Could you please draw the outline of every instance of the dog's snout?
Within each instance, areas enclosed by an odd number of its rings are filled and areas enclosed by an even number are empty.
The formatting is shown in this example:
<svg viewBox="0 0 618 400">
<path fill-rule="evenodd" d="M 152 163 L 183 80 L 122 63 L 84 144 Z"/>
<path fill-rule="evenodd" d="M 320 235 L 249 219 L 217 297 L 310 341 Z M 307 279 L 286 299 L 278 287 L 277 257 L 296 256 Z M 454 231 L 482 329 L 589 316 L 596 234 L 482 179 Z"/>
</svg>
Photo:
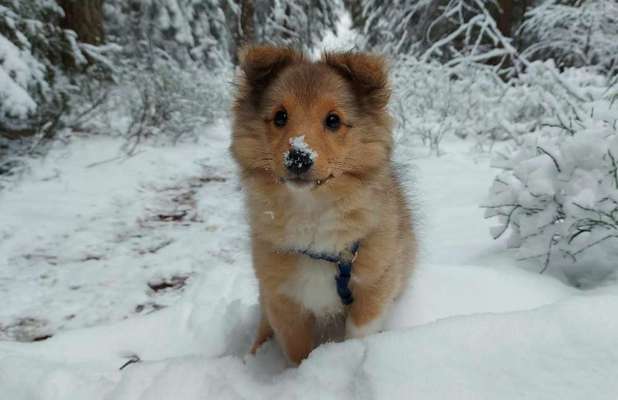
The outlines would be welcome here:
<svg viewBox="0 0 618 400">
<path fill-rule="evenodd" d="M 311 154 L 305 151 L 299 149 L 293 148 L 287 154 L 284 161 L 286 166 L 289 171 L 297 175 L 303 174 L 309 170 L 313 164 L 313 160 Z"/>
</svg>

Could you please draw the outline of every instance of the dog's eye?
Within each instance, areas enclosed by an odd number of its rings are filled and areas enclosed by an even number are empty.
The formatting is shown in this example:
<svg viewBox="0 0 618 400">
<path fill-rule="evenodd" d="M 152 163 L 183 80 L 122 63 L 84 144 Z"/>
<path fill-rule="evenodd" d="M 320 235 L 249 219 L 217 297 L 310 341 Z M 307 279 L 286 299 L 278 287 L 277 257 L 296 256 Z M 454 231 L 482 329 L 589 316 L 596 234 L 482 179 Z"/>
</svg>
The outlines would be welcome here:
<svg viewBox="0 0 618 400">
<path fill-rule="evenodd" d="M 329 114 L 328 114 L 325 120 L 325 125 L 326 125 L 328 129 L 335 131 L 336 130 L 340 128 L 341 122 L 340 118 L 337 114 L 331 113 Z"/>
<path fill-rule="evenodd" d="M 274 124 L 278 127 L 282 127 L 286 125 L 288 117 L 287 112 L 284 110 L 280 110 L 276 112 L 273 120 Z"/>
</svg>

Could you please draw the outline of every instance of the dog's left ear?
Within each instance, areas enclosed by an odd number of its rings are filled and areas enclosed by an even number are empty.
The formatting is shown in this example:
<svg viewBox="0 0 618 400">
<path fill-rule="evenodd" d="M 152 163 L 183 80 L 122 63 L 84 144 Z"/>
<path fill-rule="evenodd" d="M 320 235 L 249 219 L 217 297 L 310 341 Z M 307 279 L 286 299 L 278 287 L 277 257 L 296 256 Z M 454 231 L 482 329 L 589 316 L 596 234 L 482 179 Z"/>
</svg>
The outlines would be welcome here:
<svg viewBox="0 0 618 400">
<path fill-rule="evenodd" d="M 377 55 L 366 53 L 343 52 L 345 53 L 324 53 L 322 57 L 322 62 L 335 69 L 338 73 L 351 82 L 352 86 L 362 103 L 381 110 L 387 106 L 391 92 L 388 80 L 388 69 L 385 61 L 383 57 Z"/>
</svg>

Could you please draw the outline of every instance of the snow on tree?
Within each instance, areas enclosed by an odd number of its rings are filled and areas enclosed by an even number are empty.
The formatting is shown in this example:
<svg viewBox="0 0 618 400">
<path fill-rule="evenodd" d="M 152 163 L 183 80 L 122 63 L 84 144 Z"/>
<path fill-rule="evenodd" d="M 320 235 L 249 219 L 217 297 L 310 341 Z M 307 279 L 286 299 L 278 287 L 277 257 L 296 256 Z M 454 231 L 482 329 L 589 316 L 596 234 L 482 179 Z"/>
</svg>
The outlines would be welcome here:
<svg viewBox="0 0 618 400">
<path fill-rule="evenodd" d="M 123 110 L 129 110 L 128 125 L 121 128 L 129 139 L 129 153 L 145 138 L 171 138 L 173 142 L 221 116 L 228 109 L 232 66 L 240 46 L 253 41 L 274 43 L 308 48 L 319 41 L 328 29 L 335 29 L 337 3 L 325 0 L 305 1 L 286 1 L 274 0 L 233 2 L 225 0 L 107 0 L 105 4 L 106 33 L 110 40 L 122 46 L 121 56 L 117 58 L 117 78 L 126 91 L 115 99 Z"/>
<path fill-rule="evenodd" d="M 158 56 L 170 58 L 182 64 L 195 63 L 211 67 L 229 62 L 229 57 L 234 48 L 230 26 L 234 24 L 228 18 L 224 4 L 233 16 L 238 12 L 233 2 L 223 2 L 219 0 L 108 0 L 104 5 L 106 31 L 113 41 L 123 46 L 124 54 L 129 58 Z"/>
<path fill-rule="evenodd" d="M 510 231 L 508 246 L 518 248 L 519 258 L 539 261 L 541 272 L 553 267 L 578 287 L 604 280 L 608 274 L 617 272 L 615 261 L 618 256 L 618 152 L 618 112 L 609 99 L 604 102 L 596 102 L 590 113 L 568 121 L 559 120 L 553 124 L 547 124 L 526 137 L 523 143 L 510 154 L 499 154 L 493 165 L 503 170 L 496 178 L 491 188 L 489 197 L 485 204 L 487 218 L 497 218 L 499 223 L 491 231 L 495 239 Z"/>
<path fill-rule="evenodd" d="M 64 33 L 57 25 L 59 19 L 62 15 L 62 10 L 53 0 L 36 2 L 32 1 L 1 0 L 0 5 L 0 129 L 5 137 L 13 135 L 33 134 L 46 108 L 59 100 L 54 92 L 55 78 L 58 74 L 55 64 L 65 48 L 66 40 Z"/>
<path fill-rule="evenodd" d="M 495 18 L 501 11 L 500 4 L 494 0 L 396 0 L 392 2 L 384 2 L 376 0 L 360 1 L 361 8 L 357 3 L 352 9 L 356 16 L 356 26 L 361 26 L 361 31 L 366 39 L 366 48 L 377 49 L 391 55 L 411 54 L 425 60 L 431 58 L 452 64 L 464 62 L 489 62 L 496 64 L 511 62 L 517 52 L 513 46 L 509 37 L 503 35 Z"/>
<path fill-rule="evenodd" d="M 34 114 L 37 108 L 37 103 L 33 97 L 37 97 L 32 92 L 37 92 L 37 85 L 40 92 L 47 92 L 49 88 L 45 79 L 45 66 L 39 62 L 27 51 L 21 50 L 4 36 L 0 34 L 0 127 L 4 130 L 8 130 L 10 125 L 15 130 L 18 124 Z"/>
<path fill-rule="evenodd" d="M 235 2 L 217 0 L 105 0 L 104 5 L 106 39 L 120 47 L 114 58 L 114 83 L 103 83 L 98 92 L 110 92 L 102 108 L 107 117 L 86 121 L 88 131 L 104 132 L 125 136 L 127 140 L 126 149 L 128 153 L 134 152 L 139 144 L 146 140 L 162 143 L 174 143 L 184 136 L 194 137 L 199 128 L 211 123 L 224 114 L 228 107 L 233 56 L 236 50 L 235 30 L 240 10 Z"/>
<path fill-rule="evenodd" d="M 614 0 L 584 0 L 563 4 L 564 2 L 549 0 L 528 11 L 524 22 L 518 32 L 521 37 L 525 47 L 522 54 L 529 59 L 546 59 L 553 58 L 559 66 L 580 66 L 593 65 L 607 72 L 618 70 L 618 3 Z"/>
<path fill-rule="evenodd" d="M 245 0 L 236 2 L 225 0 L 109 0 L 105 2 L 106 30 L 113 40 L 124 47 L 127 54 L 145 54 L 154 49 L 165 52 L 171 58 L 183 64 L 194 62 L 210 67 L 236 61 L 237 47 L 250 42 L 271 43 L 309 49 L 320 42 L 328 30 L 335 32 L 338 16 L 342 6 L 340 1 L 322 0 Z"/>
<path fill-rule="evenodd" d="M 342 6 L 341 1 L 323 0 L 255 0 L 255 14 L 256 42 L 271 43 L 306 49 L 310 49 L 322 40 L 327 31 L 335 32 L 339 13 Z"/>
<path fill-rule="evenodd" d="M 103 22 L 103 0 L 57 0 L 63 11 L 64 17 L 62 21 L 62 27 L 74 31 L 79 38 L 80 42 L 96 45 L 104 44 L 105 36 Z"/>
<path fill-rule="evenodd" d="M 68 111 L 68 99 L 72 91 L 78 91 L 74 83 L 70 81 L 75 73 L 85 71 L 91 64 L 95 69 L 104 64 L 108 63 L 101 49 L 95 46 L 82 43 L 75 32 L 64 28 L 65 18 L 64 10 L 53 0 L 0 0 L 0 100 L 0 136 L 11 139 L 29 137 L 40 134 L 47 138 L 53 136 L 61 115 Z"/>
</svg>

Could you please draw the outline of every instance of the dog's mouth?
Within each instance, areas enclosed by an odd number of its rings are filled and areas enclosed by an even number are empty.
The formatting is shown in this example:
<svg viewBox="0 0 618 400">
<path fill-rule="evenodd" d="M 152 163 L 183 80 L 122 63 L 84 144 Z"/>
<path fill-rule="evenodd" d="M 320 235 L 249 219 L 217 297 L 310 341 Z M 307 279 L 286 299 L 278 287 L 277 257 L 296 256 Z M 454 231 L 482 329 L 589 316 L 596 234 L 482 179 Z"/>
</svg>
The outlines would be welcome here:
<svg viewBox="0 0 618 400">
<path fill-rule="evenodd" d="M 333 175 L 330 175 L 325 178 L 317 179 L 309 179 L 298 177 L 290 177 L 280 178 L 280 182 L 289 185 L 294 188 L 303 189 L 315 188 L 319 187 L 323 185 L 331 179 L 333 178 Z"/>
</svg>

